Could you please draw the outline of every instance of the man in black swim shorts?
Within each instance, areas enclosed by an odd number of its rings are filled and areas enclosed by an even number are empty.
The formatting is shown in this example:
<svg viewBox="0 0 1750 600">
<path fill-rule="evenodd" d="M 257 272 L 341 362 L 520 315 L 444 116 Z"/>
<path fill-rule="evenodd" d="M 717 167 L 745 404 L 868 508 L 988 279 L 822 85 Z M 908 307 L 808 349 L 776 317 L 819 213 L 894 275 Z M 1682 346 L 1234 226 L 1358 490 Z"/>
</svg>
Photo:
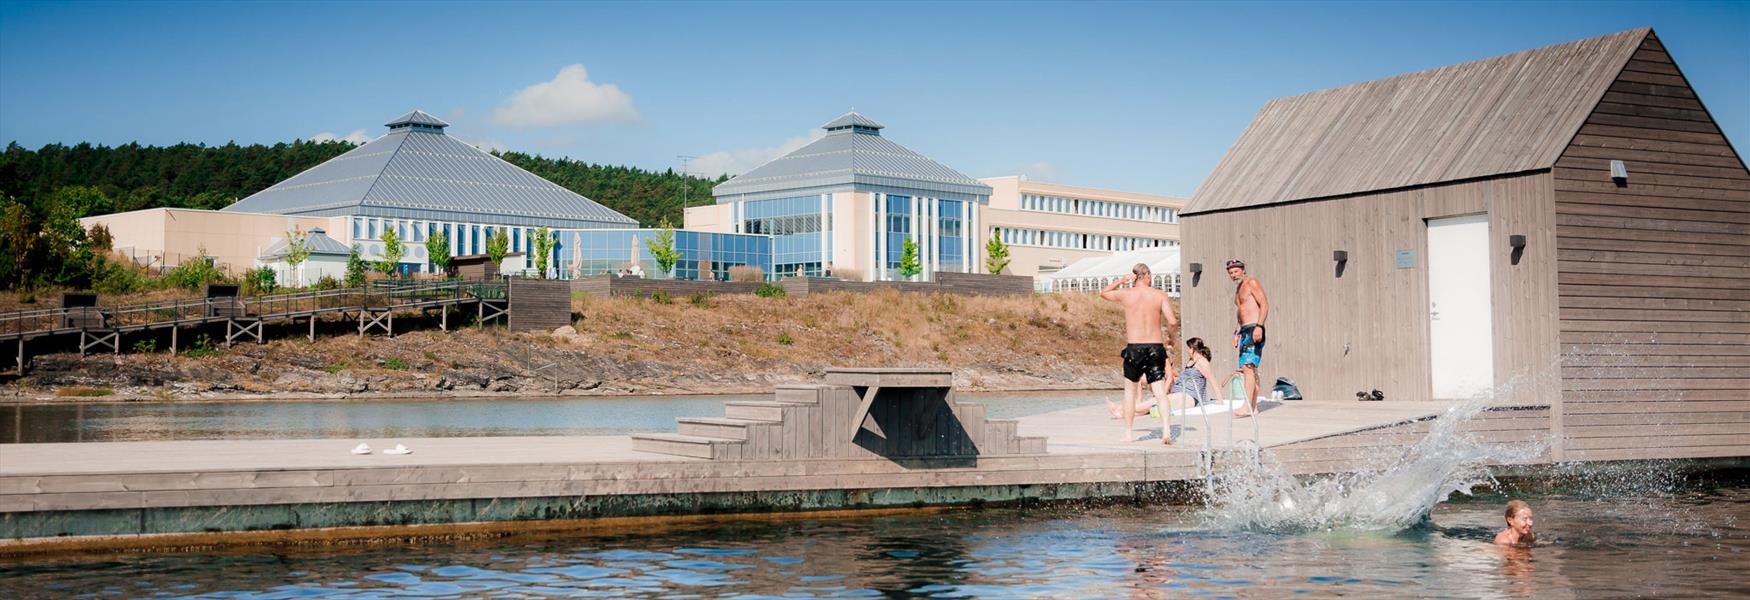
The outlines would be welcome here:
<svg viewBox="0 0 1750 600">
<path fill-rule="evenodd" d="M 1179 324 L 1167 293 L 1152 287 L 1152 275 L 1147 265 L 1140 263 L 1133 267 L 1132 274 L 1111 283 L 1101 293 L 1102 298 L 1119 303 L 1124 307 L 1127 345 L 1121 354 L 1125 381 L 1125 403 L 1121 411 L 1125 429 L 1120 441 L 1132 442 L 1136 405 L 1140 401 L 1145 383 L 1151 387 L 1155 398 L 1164 400 L 1173 375 L 1166 367 L 1168 357 L 1162 323 L 1169 329 Z M 1171 445 L 1171 431 L 1168 422 L 1169 412 L 1162 408 L 1162 442 Z"/>
</svg>

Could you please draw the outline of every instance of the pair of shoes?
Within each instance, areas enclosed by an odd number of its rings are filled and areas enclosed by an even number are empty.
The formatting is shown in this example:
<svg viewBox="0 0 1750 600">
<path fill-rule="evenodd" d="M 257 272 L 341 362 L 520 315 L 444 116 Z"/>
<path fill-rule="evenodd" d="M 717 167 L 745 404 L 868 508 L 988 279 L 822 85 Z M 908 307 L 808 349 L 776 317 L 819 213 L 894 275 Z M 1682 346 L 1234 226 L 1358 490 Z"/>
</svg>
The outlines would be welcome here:
<svg viewBox="0 0 1750 600">
<path fill-rule="evenodd" d="M 382 454 L 391 455 L 402 455 L 411 454 L 413 451 L 402 444 L 398 444 L 393 448 L 384 450 Z M 351 454 L 358 455 L 368 455 L 373 452 L 372 448 L 366 443 L 362 443 L 351 450 Z"/>
<path fill-rule="evenodd" d="M 1384 401 L 1384 395 L 1380 390 L 1375 389 L 1370 392 L 1357 392 L 1356 396 L 1358 401 Z"/>
</svg>

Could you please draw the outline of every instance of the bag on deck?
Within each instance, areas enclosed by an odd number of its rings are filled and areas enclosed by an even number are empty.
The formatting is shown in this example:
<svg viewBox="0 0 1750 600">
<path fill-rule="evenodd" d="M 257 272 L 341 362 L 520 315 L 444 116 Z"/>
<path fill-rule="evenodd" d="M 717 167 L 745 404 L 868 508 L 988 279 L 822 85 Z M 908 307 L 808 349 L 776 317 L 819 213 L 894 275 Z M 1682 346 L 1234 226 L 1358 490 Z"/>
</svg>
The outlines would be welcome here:
<svg viewBox="0 0 1750 600">
<path fill-rule="evenodd" d="M 1299 391 L 1294 381 L 1287 377 L 1279 377 L 1276 381 L 1273 391 L 1280 392 L 1284 400 L 1302 400 L 1303 396 Z"/>
</svg>

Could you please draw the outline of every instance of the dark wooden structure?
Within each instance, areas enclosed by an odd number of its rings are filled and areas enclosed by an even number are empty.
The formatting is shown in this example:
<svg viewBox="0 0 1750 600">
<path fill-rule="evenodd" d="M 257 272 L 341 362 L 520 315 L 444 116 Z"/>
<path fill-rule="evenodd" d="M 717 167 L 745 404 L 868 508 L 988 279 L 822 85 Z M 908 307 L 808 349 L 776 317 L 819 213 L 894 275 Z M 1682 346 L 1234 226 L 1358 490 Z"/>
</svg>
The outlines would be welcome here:
<svg viewBox="0 0 1750 600">
<path fill-rule="evenodd" d="M 570 298 L 571 290 L 570 282 L 559 280 L 545 280 L 522 278 L 510 278 L 509 283 L 508 327 L 512 331 L 550 331 L 571 324 Z"/>
<path fill-rule="evenodd" d="M 81 354 L 104 349 L 118 354 L 124 335 L 169 331 L 171 353 L 178 351 L 181 328 L 224 324 L 227 345 L 248 337 L 257 343 L 265 342 L 264 323 L 307 321 L 310 339 L 314 340 L 317 320 L 328 316 L 357 321 L 360 335 L 375 331 L 393 336 L 396 313 L 438 311 L 440 326 L 448 330 L 450 309 L 476 307 L 481 325 L 511 314 L 509 285 L 502 279 L 479 281 L 383 281 L 366 288 L 308 291 L 239 297 L 235 286 L 209 286 L 204 298 L 164 302 L 106 307 L 98 305 L 96 294 L 82 295 L 69 294 L 64 307 L 0 314 L 0 341 L 16 343 L 14 373 L 22 375 L 28 363 L 27 341 L 60 336 L 77 336 Z M 568 322 L 568 302 L 565 313 Z"/>
<path fill-rule="evenodd" d="M 1243 258 L 1268 291 L 1272 306 L 1262 380 L 1292 376 L 1310 399 L 1339 399 L 1376 387 L 1390 400 L 1428 400 L 1431 393 L 1428 219 L 1486 214 L 1495 393 L 1497 401 L 1546 406 L 1557 458 L 1596 460 L 1741 456 L 1750 451 L 1750 174 L 1653 31 L 1639 29 L 1479 61 L 1271 101 L 1199 189 L 1184 214 L 1184 273 L 1205 267 L 1184 290 L 1185 335 L 1225 340 L 1234 327 L 1233 286 L 1221 270 L 1226 259 Z M 1216 353 L 1219 371 L 1235 367 L 1232 351 Z M 1627 177 L 1612 177 L 1612 161 L 1620 161 Z M 1333 271 L 1334 250 L 1348 258 Z"/>
<path fill-rule="evenodd" d="M 500 264 L 490 260 L 489 256 L 484 254 L 452 257 L 449 266 L 450 276 L 474 280 L 491 278 L 501 276 Z M 525 255 L 519 252 L 505 254 L 507 259 Z"/>
</svg>

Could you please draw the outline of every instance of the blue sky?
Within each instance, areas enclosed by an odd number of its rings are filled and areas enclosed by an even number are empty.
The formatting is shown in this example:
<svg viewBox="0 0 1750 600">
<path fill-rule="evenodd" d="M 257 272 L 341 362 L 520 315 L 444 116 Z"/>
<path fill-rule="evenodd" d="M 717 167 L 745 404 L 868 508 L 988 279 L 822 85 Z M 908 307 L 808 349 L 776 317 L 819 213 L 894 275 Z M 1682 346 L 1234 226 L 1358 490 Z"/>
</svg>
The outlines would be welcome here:
<svg viewBox="0 0 1750 600">
<path fill-rule="evenodd" d="M 655 169 L 681 167 L 677 155 L 699 156 L 690 169 L 738 171 L 805 141 L 815 127 L 851 108 L 886 123 L 889 138 L 975 177 L 1021 173 L 1066 183 L 1188 197 L 1266 100 L 1648 25 L 1655 29 L 1740 153 L 1750 136 L 1750 2 L 1356 3 L 646 3 L 34 3 L 0 3 L 0 139 L 34 147 L 49 143 L 274 143 L 317 134 L 379 136 L 386 120 L 416 106 L 452 121 L 451 134 L 478 145 Z"/>
</svg>

